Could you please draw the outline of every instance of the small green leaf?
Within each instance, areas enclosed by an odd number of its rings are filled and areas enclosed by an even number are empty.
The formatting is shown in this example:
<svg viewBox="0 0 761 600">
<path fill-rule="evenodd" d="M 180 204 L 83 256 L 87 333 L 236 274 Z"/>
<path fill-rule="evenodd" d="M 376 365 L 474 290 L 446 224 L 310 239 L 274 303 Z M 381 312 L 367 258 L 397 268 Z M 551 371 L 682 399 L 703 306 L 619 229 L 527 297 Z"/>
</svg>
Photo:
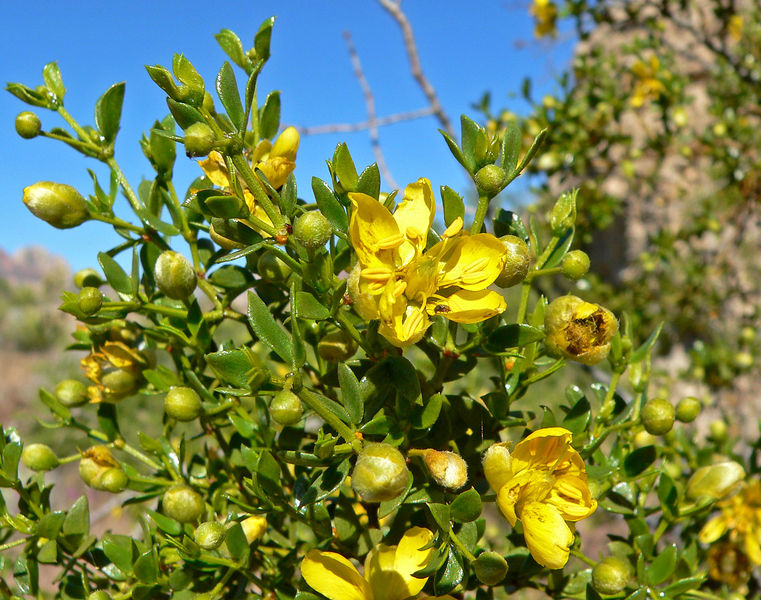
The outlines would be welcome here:
<svg viewBox="0 0 761 600">
<path fill-rule="evenodd" d="M 354 162 L 345 143 L 338 144 L 334 153 L 332 164 L 339 181 L 344 190 L 351 192 L 356 191 L 358 180 L 358 176 Z"/>
<path fill-rule="evenodd" d="M 342 403 L 350 419 L 353 424 L 359 424 L 362 420 L 364 407 L 361 398 L 359 382 L 350 368 L 345 363 L 339 363 L 337 367 L 338 377 L 341 393 L 341 397 Z"/>
<path fill-rule="evenodd" d="M 58 550 L 57 541 L 50 539 L 44 543 L 37 553 L 37 559 L 40 563 L 47 564 L 58 564 Z"/>
<path fill-rule="evenodd" d="M 411 404 L 414 404 L 421 399 L 421 393 L 420 382 L 415 368 L 410 361 L 402 357 L 391 357 L 388 362 L 391 375 L 391 383 L 395 387 L 401 398 L 407 401 Z"/>
<path fill-rule="evenodd" d="M 356 187 L 356 192 L 364 193 L 376 199 L 379 199 L 381 179 L 379 169 L 376 163 L 373 164 L 365 168 L 359 176 Z"/>
<path fill-rule="evenodd" d="M 245 218 L 250 214 L 247 206 L 244 201 L 235 195 L 228 195 L 220 194 L 218 190 L 201 190 L 195 196 L 203 213 L 211 217 L 224 218 L 222 219 Z"/>
<path fill-rule="evenodd" d="M 62 511 L 55 511 L 44 515 L 39 521 L 36 532 L 41 537 L 51 539 L 55 539 L 60 531 L 64 520 L 66 516 L 66 513 Z"/>
<path fill-rule="evenodd" d="M 519 216 L 514 212 L 503 209 L 499 209 L 493 222 L 495 235 L 499 237 L 510 234 L 519 238 L 528 243 L 530 238 L 529 233 Z"/>
<path fill-rule="evenodd" d="M 171 98 L 175 98 L 178 94 L 177 86 L 171 73 L 164 67 L 160 65 L 146 65 L 145 67 L 151 79 Z"/>
<path fill-rule="evenodd" d="M 204 80 L 184 54 L 175 54 L 173 58 L 172 70 L 177 80 L 191 88 L 202 96 L 205 88 Z"/>
<path fill-rule="evenodd" d="M 415 407 L 416 409 L 413 413 L 412 422 L 414 429 L 427 429 L 433 426 L 436 422 L 440 414 L 444 398 L 443 394 L 433 394 L 427 401 L 423 407 Z"/>
<path fill-rule="evenodd" d="M 460 148 L 451 136 L 446 132 L 440 129 L 439 131 L 444 138 L 451 152 L 455 158 L 466 170 L 470 171 L 473 166 L 469 166 L 468 162 L 465 158 Z"/>
<path fill-rule="evenodd" d="M 64 98 L 66 90 L 64 86 L 59 68 L 56 62 L 52 62 L 45 65 L 43 69 L 43 79 L 47 88 L 58 98 L 59 102 L 62 102 Z"/>
<path fill-rule="evenodd" d="M 189 105 L 175 101 L 171 98 L 167 98 L 166 101 L 171 114 L 177 123 L 182 129 L 186 129 L 191 125 L 198 122 L 204 122 L 204 118 L 198 110 Z"/>
<path fill-rule="evenodd" d="M 258 58 L 266 61 L 270 55 L 270 46 L 272 30 L 276 17 L 274 16 L 264 20 L 256 34 L 254 40 L 254 49 Z"/>
<path fill-rule="evenodd" d="M 464 573 L 464 566 L 462 557 L 456 552 L 454 548 L 450 547 L 449 551 L 449 555 L 445 564 L 438 572 L 436 582 L 436 594 L 442 594 L 447 593 L 459 584 L 463 577 Z"/>
<path fill-rule="evenodd" d="M 219 72 L 216 81 L 216 89 L 219 97 L 233 125 L 238 132 L 245 128 L 245 115 L 239 92 L 235 75 L 231 66 L 228 62 L 225 62 Z"/>
<path fill-rule="evenodd" d="M 645 359 L 648 354 L 652 349 L 657 341 L 663 327 L 663 323 L 661 321 L 645 342 L 632 353 L 630 361 L 632 363 L 640 362 Z"/>
<path fill-rule="evenodd" d="M 650 445 L 635 450 L 625 457 L 623 465 L 625 476 L 629 478 L 637 476 L 651 466 L 654 462 L 656 458 L 656 451 L 654 446 Z"/>
<path fill-rule="evenodd" d="M 260 137 L 266 139 L 273 139 L 277 133 L 280 124 L 281 112 L 281 100 L 279 91 L 274 91 L 269 94 L 260 110 L 259 117 L 259 125 Z"/>
<path fill-rule="evenodd" d="M 145 552 L 138 557 L 133 566 L 134 572 L 137 579 L 144 583 L 149 584 L 157 583 L 159 570 L 155 552 L 153 548 Z"/>
<path fill-rule="evenodd" d="M 447 532 L 451 529 L 450 518 L 450 508 L 448 505 L 437 503 L 428 503 L 427 506 L 434 520 L 443 532 Z"/>
<path fill-rule="evenodd" d="M 228 528 L 225 540 L 226 545 L 232 557 L 237 561 L 242 562 L 250 550 L 245 534 L 241 525 L 236 522 Z"/>
<path fill-rule="evenodd" d="M 461 115 L 461 142 L 462 154 L 466 162 L 466 167 L 470 172 L 474 172 L 476 167 L 475 150 L 477 141 L 479 136 L 480 128 L 474 121 L 465 115 Z"/>
<path fill-rule="evenodd" d="M 671 584 L 662 590 L 667 597 L 673 598 L 677 598 L 686 591 L 699 588 L 704 582 L 706 578 L 706 574 L 682 579 L 681 580 Z"/>
<path fill-rule="evenodd" d="M 661 584 L 669 578 L 673 573 L 676 566 L 677 554 L 677 546 L 672 544 L 658 554 L 651 564 L 645 570 L 645 578 L 648 585 L 653 586 Z"/>
<path fill-rule="evenodd" d="M 276 322 L 267 306 L 258 295 L 251 291 L 248 296 L 249 297 L 248 310 L 248 320 L 257 336 L 263 342 L 283 360 L 289 364 L 293 362 L 293 350 L 289 334 L 283 327 Z"/>
<path fill-rule="evenodd" d="M 101 252 L 98 255 L 98 260 L 103 270 L 105 276 L 109 284 L 113 289 L 122 294 L 129 295 L 132 293 L 132 284 L 131 279 L 118 263 L 108 254 Z"/>
<path fill-rule="evenodd" d="M 222 29 L 219 33 L 214 36 L 220 46 L 235 64 L 244 69 L 248 67 L 249 62 L 244 53 L 242 42 L 235 33 L 228 29 Z"/>
<path fill-rule="evenodd" d="M 105 554 L 117 568 L 125 574 L 131 573 L 136 549 L 133 539 L 131 537 L 124 535 L 107 533 L 104 537 L 102 543 L 102 549 Z"/>
<path fill-rule="evenodd" d="M 542 266 L 537 265 L 537 268 L 551 268 L 559 265 L 564 257 L 570 249 L 573 243 L 575 231 L 576 230 L 572 227 L 558 240 L 553 250 Z"/>
<path fill-rule="evenodd" d="M 562 421 L 562 426 L 571 431 L 574 436 L 580 436 L 585 432 L 591 419 L 591 407 L 589 402 L 586 397 L 582 396 L 575 404 Z"/>
<path fill-rule="evenodd" d="M 205 355 L 205 360 L 220 380 L 234 386 L 244 388 L 248 387 L 250 376 L 250 370 L 257 367 L 251 361 L 251 354 L 245 350 L 237 349 L 232 350 L 223 350 Z"/>
<path fill-rule="evenodd" d="M 462 523 L 474 521 L 480 516 L 482 509 L 482 503 L 480 495 L 474 488 L 471 488 L 459 494 L 452 502 L 450 506 L 451 511 L 451 515 L 454 520 Z"/>
<path fill-rule="evenodd" d="M 327 319 L 330 315 L 330 311 L 311 294 L 303 291 L 297 291 L 293 297 L 293 302 L 294 312 L 297 317 L 302 319 L 317 320 L 322 320 Z"/>
<path fill-rule="evenodd" d="M 182 533 L 182 526 L 180 523 L 173 519 L 155 511 L 146 508 L 145 510 L 148 515 L 154 522 L 159 529 L 164 532 L 171 535 L 177 536 Z"/>
<path fill-rule="evenodd" d="M 657 494 L 663 511 L 668 515 L 675 515 L 678 511 L 679 495 L 676 487 L 672 479 L 665 473 L 661 473 L 657 489 Z"/>
<path fill-rule="evenodd" d="M 125 90 L 125 83 L 121 82 L 113 85 L 98 99 L 95 109 L 95 119 L 96 125 L 106 144 L 112 145 L 119 129 Z"/>
<path fill-rule="evenodd" d="M 514 172 L 517 165 L 521 149 L 522 135 L 519 126 L 515 120 L 510 120 L 506 125 L 503 141 L 502 150 L 502 161 L 501 165 L 505 172 L 510 176 Z"/>
<path fill-rule="evenodd" d="M 348 229 L 349 221 L 345 210 L 337 199 L 327 183 L 316 177 L 312 177 L 312 188 L 316 202 L 320 211 L 328 220 L 334 230 L 346 233 Z"/>
<path fill-rule="evenodd" d="M 456 192 L 447 186 L 441 186 L 440 190 L 443 204 L 445 225 L 449 226 L 457 218 L 464 218 L 465 211 L 464 202 L 461 196 Z"/>
<path fill-rule="evenodd" d="M 77 499 L 67 513 L 62 525 L 62 531 L 63 535 L 87 536 L 89 533 L 90 520 L 89 522 L 89 504 L 86 496 L 84 495 Z"/>
<path fill-rule="evenodd" d="M 524 324 L 511 324 L 499 327 L 490 333 L 485 344 L 485 348 L 493 352 L 503 352 L 508 349 L 522 347 L 527 345 L 544 339 L 545 335 L 543 331 L 537 328 Z"/>
</svg>

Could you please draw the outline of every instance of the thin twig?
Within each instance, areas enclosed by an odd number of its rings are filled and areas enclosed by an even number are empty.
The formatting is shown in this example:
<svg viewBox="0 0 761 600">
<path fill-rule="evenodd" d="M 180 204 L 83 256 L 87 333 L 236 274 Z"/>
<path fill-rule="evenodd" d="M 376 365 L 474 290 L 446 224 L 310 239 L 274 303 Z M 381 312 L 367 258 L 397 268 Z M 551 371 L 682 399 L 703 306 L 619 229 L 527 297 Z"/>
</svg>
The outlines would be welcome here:
<svg viewBox="0 0 761 600">
<path fill-rule="evenodd" d="M 433 87 L 425 76 L 422 69 L 412 28 L 406 15 L 401 8 L 401 0 L 377 0 L 397 22 L 401 29 L 410 64 L 413 77 L 421 88 L 437 118 L 446 132 L 454 138 L 455 134 L 451 121 L 442 106 Z"/>
<path fill-rule="evenodd" d="M 370 128 L 374 124 L 369 120 L 356 123 L 346 123 L 330 124 L 314 126 L 295 126 L 299 133 L 303 136 L 337 133 L 351 133 L 365 130 Z M 397 113 L 384 117 L 375 118 L 374 125 L 378 127 L 394 124 L 400 122 L 419 119 L 433 115 L 434 111 L 430 106 L 419 110 Z"/>
<path fill-rule="evenodd" d="M 374 97 L 367 80 L 362 69 L 358 54 L 352 40 L 350 32 L 344 31 L 343 36 L 346 42 L 348 51 L 356 77 L 362 90 L 368 115 L 368 121 L 370 125 L 368 129 L 371 142 L 372 149 L 382 175 L 392 189 L 399 188 L 390 172 L 387 165 L 380 145 L 378 131 L 377 120 Z"/>
</svg>

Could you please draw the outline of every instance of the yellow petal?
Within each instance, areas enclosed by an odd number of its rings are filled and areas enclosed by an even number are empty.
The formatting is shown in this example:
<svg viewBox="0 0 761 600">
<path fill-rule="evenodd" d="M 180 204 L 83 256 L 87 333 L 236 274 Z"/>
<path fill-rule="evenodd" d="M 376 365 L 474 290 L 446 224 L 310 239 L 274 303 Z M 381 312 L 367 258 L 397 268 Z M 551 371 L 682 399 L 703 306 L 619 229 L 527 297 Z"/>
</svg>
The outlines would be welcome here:
<svg viewBox="0 0 761 600">
<path fill-rule="evenodd" d="M 221 187 L 230 187 L 230 183 L 229 172 L 227 168 L 223 156 L 217 151 L 213 150 L 209 154 L 208 158 L 199 162 L 199 165 L 209 180 L 215 185 Z"/>
<path fill-rule="evenodd" d="M 574 539 L 574 535 L 557 509 L 550 505 L 537 502 L 533 502 L 525 505 L 521 510 L 520 517 L 524 530 L 524 535 L 527 546 L 534 560 L 541 565 L 553 569 L 562 569 L 568 561 L 570 547 Z"/>
<path fill-rule="evenodd" d="M 498 492 L 513 476 L 510 446 L 508 443 L 495 443 L 490 446 L 485 453 L 483 459 L 483 466 L 484 474 L 492 490 Z"/>
<path fill-rule="evenodd" d="M 556 479 L 549 495 L 546 501 L 557 508 L 565 520 L 574 522 L 588 517 L 596 511 L 597 501 L 592 497 L 585 477 L 573 475 L 566 475 Z"/>
<path fill-rule="evenodd" d="M 285 158 L 292 162 L 296 160 L 296 156 L 300 141 L 299 133 L 295 127 L 289 126 L 278 136 L 274 143 L 270 152 L 270 156 L 281 157 Z"/>
<path fill-rule="evenodd" d="M 517 513 L 519 505 L 522 506 L 524 498 L 524 492 L 531 483 L 535 476 L 541 475 L 541 473 L 531 470 L 523 470 L 513 476 L 502 485 L 498 491 L 497 504 L 506 519 L 514 526 L 518 517 Z M 534 493 L 532 499 L 539 500 L 543 499 L 538 494 Z"/>
<path fill-rule="evenodd" d="M 102 351 L 106 358 L 113 366 L 121 369 L 125 369 L 133 367 L 139 364 L 145 364 L 144 358 L 140 356 L 137 350 L 129 347 L 122 342 L 106 342 L 103 346 Z"/>
<path fill-rule="evenodd" d="M 442 257 L 443 262 L 437 287 L 442 288 L 453 285 L 469 290 L 481 290 L 492 284 L 501 273 L 506 259 L 506 250 L 504 244 L 492 234 L 483 233 L 470 236 L 463 236 L 451 243 Z"/>
<path fill-rule="evenodd" d="M 353 208 L 349 229 L 352 244 L 363 267 L 375 266 L 379 264 L 385 264 L 393 267 L 393 255 L 391 251 L 403 243 L 404 239 L 394 218 L 388 210 L 377 200 L 363 193 L 349 193 Z"/>
<path fill-rule="evenodd" d="M 712 543 L 719 539 L 727 530 L 727 520 L 721 515 L 712 519 L 706 523 L 698 534 L 698 538 L 701 543 L 708 544 Z"/>
<path fill-rule="evenodd" d="M 395 570 L 395 559 L 397 546 L 389 546 L 380 543 L 369 552 L 365 561 L 365 575 L 373 594 L 375 600 L 399 600 L 409 598 L 410 594 L 406 583 L 401 574 Z"/>
<path fill-rule="evenodd" d="M 427 582 L 427 577 L 421 578 L 411 575 L 427 566 L 433 552 L 433 548 L 425 548 L 433 540 L 433 533 L 428 529 L 417 527 L 413 527 L 404 534 L 396 550 L 394 569 L 402 578 L 405 582 L 409 597 L 419 593 Z M 394 598 L 389 597 L 389 600 L 400 600 L 406 596 Z"/>
<path fill-rule="evenodd" d="M 255 165 L 263 174 L 272 187 L 277 189 L 284 185 L 289 175 L 295 168 L 295 162 L 284 157 L 276 156 L 271 156 L 266 160 Z"/>
<path fill-rule="evenodd" d="M 416 343 L 424 336 L 425 332 L 431 323 L 426 313 L 419 307 L 408 305 L 401 300 L 393 305 L 393 311 L 388 319 L 383 317 L 384 311 L 380 308 L 382 318 L 379 333 L 395 346 L 403 348 Z M 383 295 L 379 307 L 383 306 Z M 403 307 L 403 312 L 397 309 Z"/>
<path fill-rule="evenodd" d="M 751 563 L 755 566 L 761 565 L 761 546 L 759 543 L 759 533 L 754 531 L 750 531 L 746 533 L 744 540 L 745 551 Z"/>
<path fill-rule="evenodd" d="M 301 562 L 301 572 L 304 579 L 313 589 L 331 600 L 375 600 L 368 584 L 349 560 L 336 553 L 311 550 Z"/>
<path fill-rule="evenodd" d="M 434 220 L 435 208 L 435 200 L 430 183 L 426 178 L 421 178 L 416 182 L 408 185 L 405 189 L 403 201 L 399 204 L 394 212 L 393 216 L 398 225 L 399 230 L 406 238 L 399 250 L 402 265 L 406 264 L 423 252 L 426 244 L 428 232 Z"/>
<path fill-rule="evenodd" d="M 553 467 L 564 458 L 569 450 L 572 437 L 571 431 L 561 427 L 550 427 L 537 430 L 516 445 L 512 454 L 513 468 L 515 472 L 525 469 L 540 466 L 547 468 Z"/>
<path fill-rule="evenodd" d="M 506 309 L 506 303 L 504 297 L 497 292 L 486 290 L 473 291 L 469 290 L 459 290 L 445 298 L 438 295 L 430 298 L 426 308 L 429 314 L 437 314 L 459 323 L 478 323 L 501 313 Z"/>
</svg>

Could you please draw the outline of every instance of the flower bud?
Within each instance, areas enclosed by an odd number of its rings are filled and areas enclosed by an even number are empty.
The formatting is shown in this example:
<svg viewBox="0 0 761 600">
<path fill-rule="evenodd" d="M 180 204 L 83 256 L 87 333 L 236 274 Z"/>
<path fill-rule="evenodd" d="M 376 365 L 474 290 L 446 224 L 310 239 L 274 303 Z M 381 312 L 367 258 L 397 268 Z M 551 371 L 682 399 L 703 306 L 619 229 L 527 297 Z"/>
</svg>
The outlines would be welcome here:
<svg viewBox="0 0 761 600">
<path fill-rule="evenodd" d="M 608 556 L 599 561 L 592 571 L 592 585 L 597 592 L 604 595 L 610 595 L 617 594 L 623 591 L 627 584 L 631 576 L 630 564 L 619 558 L 614 556 Z"/>
<path fill-rule="evenodd" d="M 701 407 L 700 400 L 694 397 L 685 397 L 678 402 L 676 408 L 676 419 L 681 422 L 688 423 L 694 421 L 700 413 Z"/>
<path fill-rule="evenodd" d="M 100 291 L 94 287 L 86 286 L 80 290 L 78 297 L 78 305 L 80 309 L 85 315 L 89 316 L 99 311 L 102 305 L 103 297 Z"/>
<path fill-rule="evenodd" d="M 164 493 L 162 500 L 163 513 L 167 516 L 182 523 L 190 523 L 196 521 L 202 514 L 204 510 L 204 501 L 201 495 L 199 494 L 189 486 L 182 484 L 171 488 Z"/>
<path fill-rule="evenodd" d="M 500 238 L 506 250 L 506 259 L 502 271 L 495 281 L 496 285 L 504 288 L 508 288 L 522 282 L 528 273 L 531 263 L 531 253 L 526 243 L 521 239 L 513 235 L 505 235 Z"/>
<path fill-rule="evenodd" d="M 214 147 L 216 139 L 215 135 L 211 128 L 205 123 L 201 122 L 197 122 L 190 125 L 185 131 L 185 141 L 184 141 L 186 153 L 188 157 L 205 156 L 209 154 Z"/>
<path fill-rule="evenodd" d="M 555 299 L 548 305 L 545 314 L 546 349 L 552 354 L 565 357 L 584 364 L 593 365 L 606 358 L 610 350 L 610 342 L 618 330 L 618 322 L 613 313 L 601 306 L 586 302 L 573 295 L 566 295 Z"/>
<path fill-rule="evenodd" d="M 51 182 L 39 182 L 25 188 L 23 194 L 23 201 L 27 208 L 37 217 L 54 227 L 61 229 L 73 228 L 81 224 L 89 218 L 88 206 L 85 200 L 74 187 L 64 184 L 59 184 Z"/>
<path fill-rule="evenodd" d="M 715 464 L 701 467 L 696 470 L 687 482 L 686 491 L 687 497 L 694 500 L 704 497 L 714 500 L 719 500 L 734 492 L 745 478 L 744 468 L 738 463 L 733 461 L 723 461 Z"/>
<path fill-rule="evenodd" d="M 285 283 L 288 279 L 292 271 L 288 265 L 274 254 L 270 252 L 264 252 L 259 258 L 257 262 L 257 272 L 264 280 L 274 283 Z"/>
<path fill-rule="evenodd" d="M 55 396 L 62 405 L 68 407 L 74 407 L 83 405 L 89 401 L 89 397 L 87 391 L 87 386 L 83 383 L 79 381 L 71 379 L 67 379 L 58 383 L 55 390 Z"/>
<path fill-rule="evenodd" d="M 500 167 L 493 164 L 489 164 L 478 170 L 475 175 L 474 180 L 479 191 L 486 194 L 491 197 L 497 194 L 504 188 L 506 179 L 506 172 Z"/>
<path fill-rule="evenodd" d="M 336 330 L 324 334 L 318 343 L 317 348 L 319 356 L 330 361 L 344 361 L 350 358 L 356 353 L 358 346 L 357 342 L 347 333 L 342 330 Z"/>
<path fill-rule="evenodd" d="M 407 485 L 410 472 L 407 467 L 405 459 L 399 450 L 386 443 L 368 443 L 359 454 L 351 476 L 353 490 L 366 502 L 380 502 L 393 499 L 403 492 Z"/>
<path fill-rule="evenodd" d="M 284 158 L 290 161 L 295 161 L 300 141 L 300 136 L 296 127 L 290 126 L 285 129 L 276 139 L 270 151 L 270 156 L 275 156 Z"/>
<path fill-rule="evenodd" d="M 51 448 L 44 444 L 34 443 L 24 446 L 21 456 L 21 460 L 25 466 L 34 471 L 48 471 L 53 469 L 59 465 L 59 460 Z"/>
<path fill-rule="evenodd" d="M 126 488 L 129 481 L 127 474 L 119 467 L 113 467 L 105 470 L 102 474 L 99 480 L 97 489 L 113 493 L 118 493 L 122 491 Z"/>
<path fill-rule="evenodd" d="M 303 413 L 303 409 L 301 401 L 297 395 L 289 390 L 283 390 L 275 395 L 270 405 L 270 415 L 272 419 L 284 426 L 289 426 L 298 423 L 301 418 Z"/>
<path fill-rule="evenodd" d="M 491 445 L 484 454 L 483 461 L 484 474 L 490 486 L 493 490 L 498 492 L 512 477 L 512 460 L 508 444 L 502 443 L 497 443 Z"/>
<path fill-rule="evenodd" d="M 719 443 L 726 441 L 728 437 L 728 428 L 726 422 L 722 420 L 714 420 L 709 426 L 709 430 L 711 438 L 714 442 Z"/>
<path fill-rule="evenodd" d="M 447 489 L 456 490 L 462 487 L 467 482 L 467 465 L 460 455 L 447 451 L 437 451 L 429 448 L 424 455 L 425 462 L 432 477 L 439 485 Z"/>
<path fill-rule="evenodd" d="M 104 283 L 97 271 L 91 268 L 86 268 L 78 271 L 74 274 L 73 281 L 77 288 L 92 287 L 98 287 Z"/>
<path fill-rule="evenodd" d="M 675 411 L 673 406 L 669 401 L 662 398 L 653 398 L 646 402 L 641 411 L 641 419 L 646 431 L 653 435 L 663 435 L 669 432 L 673 426 L 675 417 Z"/>
<path fill-rule="evenodd" d="M 111 600 L 112 596 L 106 591 L 102 590 L 96 590 L 88 595 L 87 600 Z"/>
<path fill-rule="evenodd" d="M 247 244 L 228 236 L 232 233 L 226 225 L 225 219 L 213 218 L 209 228 L 209 235 L 212 240 L 221 247 L 227 250 L 233 250 L 245 248 Z"/>
<path fill-rule="evenodd" d="M 498 553 L 491 551 L 485 551 L 478 556 L 473 564 L 476 576 L 481 583 L 493 586 L 498 584 L 503 580 L 507 573 L 508 567 L 506 560 Z"/>
<path fill-rule="evenodd" d="M 183 300 L 192 294 L 196 287 L 197 277 L 194 269 L 190 262 L 182 255 L 173 251 L 168 250 L 161 253 L 156 262 L 154 273 L 155 279 L 160 289 L 167 297 L 178 300 Z"/>
<path fill-rule="evenodd" d="M 360 281 L 362 268 L 360 263 L 357 263 L 350 272 L 347 281 L 347 292 L 352 302 L 353 308 L 358 315 L 365 320 L 368 321 L 378 318 L 377 299 L 368 293 L 363 293 L 360 289 Z"/>
<path fill-rule="evenodd" d="M 326 217 L 317 210 L 303 213 L 296 221 L 293 228 L 293 234 L 296 240 L 309 249 L 315 249 L 324 246 L 328 241 L 332 234 L 332 228 Z"/>
<path fill-rule="evenodd" d="M 195 531 L 194 538 L 197 544 L 204 550 L 213 550 L 220 546 L 224 540 L 226 535 L 226 530 L 223 525 L 215 521 L 209 521 L 200 524 Z"/>
<path fill-rule="evenodd" d="M 202 410 L 201 400 L 197 392 L 190 387 L 174 386 L 167 392 L 164 402 L 164 412 L 170 417 L 182 422 L 189 422 L 194 420 L 201 414 Z"/>
<path fill-rule="evenodd" d="M 263 537 L 267 527 L 267 522 L 266 517 L 259 515 L 255 515 L 242 520 L 240 524 L 243 530 L 249 545 Z"/>
<path fill-rule="evenodd" d="M 561 264 L 561 273 L 567 278 L 573 281 L 579 280 L 589 271 L 590 265 L 590 260 L 588 255 L 584 252 L 580 250 L 575 250 L 566 254 L 563 258 Z"/>
<path fill-rule="evenodd" d="M 550 214 L 550 223 L 552 232 L 554 236 L 562 236 L 569 229 L 575 225 L 576 219 L 576 204 L 577 190 L 570 193 L 563 193 L 556 202 Z"/>
<path fill-rule="evenodd" d="M 39 117 L 34 113 L 29 111 L 25 111 L 18 114 L 15 121 L 15 128 L 19 136 L 25 139 L 31 139 L 38 136 L 41 131 L 41 123 Z"/>
<path fill-rule="evenodd" d="M 116 400 L 122 399 L 136 390 L 139 383 L 138 378 L 133 372 L 120 369 L 103 374 L 100 381 L 102 386 L 108 393 L 110 398 Z"/>
</svg>

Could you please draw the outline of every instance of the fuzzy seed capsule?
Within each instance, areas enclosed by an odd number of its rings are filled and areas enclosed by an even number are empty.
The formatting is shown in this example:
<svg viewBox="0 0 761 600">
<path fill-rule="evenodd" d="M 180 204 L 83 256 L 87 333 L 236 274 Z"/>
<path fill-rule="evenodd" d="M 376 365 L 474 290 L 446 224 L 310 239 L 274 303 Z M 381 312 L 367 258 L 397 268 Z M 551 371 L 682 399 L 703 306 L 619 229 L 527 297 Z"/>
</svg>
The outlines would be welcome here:
<svg viewBox="0 0 761 600">
<path fill-rule="evenodd" d="M 41 123 L 39 117 L 34 113 L 29 111 L 25 111 L 18 114 L 15 121 L 15 128 L 19 136 L 25 139 L 31 139 L 38 136 L 41 131 Z"/>
<path fill-rule="evenodd" d="M 37 217 L 54 227 L 61 229 L 73 228 L 81 224 L 89 218 L 89 211 L 85 200 L 74 187 L 64 184 L 42 181 L 25 188 L 23 192 L 23 201 L 27 208 Z"/>
<path fill-rule="evenodd" d="M 337 330 L 326 333 L 320 340 L 317 347 L 318 353 L 322 358 L 331 361 L 345 361 L 352 357 L 356 352 L 358 347 L 357 343 L 349 334 L 342 330 Z"/>
<path fill-rule="evenodd" d="M 675 410 L 672 404 L 667 400 L 660 398 L 654 398 L 646 402 L 642 408 L 641 415 L 642 423 L 648 433 L 655 435 L 663 435 L 669 432 L 673 426 L 675 417 Z"/>
<path fill-rule="evenodd" d="M 494 196 L 502 190 L 505 184 L 506 178 L 506 173 L 501 167 L 491 164 L 483 167 L 476 172 L 474 180 L 480 192 L 487 194 L 489 196 Z"/>
<path fill-rule="evenodd" d="M 272 419 L 284 426 L 289 426 L 298 423 L 301 418 L 303 413 L 303 409 L 301 401 L 298 396 L 289 390 L 283 390 L 275 395 L 270 405 L 270 415 Z"/>
<path fill-rule="evenodd" d="M 288 279 L 292 271 L 287 264 L 271 252 L 264 252 L 259 258 L 257 262 L 257 272 L 264 280 L 274 283 L 285 283 Z"/>
<path fill-rule="evenodd" d="M 59 460 L 51 448 L 44 444 L 34 443 L 24 446 L 21 456 L 21 460 L 24 465 L 34 471 L 48 471 L 53 469 L 59 465 Z"/>
<path fill-rule="evenodd" d="M 332 228 L 326 217 L 317 210 L 303 213 L 297 220 L 293 228 L 293 234 L 296 240 L 300 242 L 303 246 L 309 249 L 315 249 L 324 246 L 328 241 L 332 234 Z"/>
<path fill-rule="evenodd" d="M 167 516 L 182 523 L 191 523 L 199 519 L 203 512 L 204 508 L 204 501 L 200 494 L 199 494 L 189 486 L 182 484 L 173 487 L 166 491 L 162 499 L 162 503 L 163 513 Z"/>
<path fill-rule="evenodd" d="M 55 396 L 62 405 L 68 407 L 74 407 L 82 405 L 90 401 L 87 391 L 87 386 L 83 383 L 79 381 L 71 379 L 67 379 L 58 383 L 55 390 Z"/>
<path fill-rule="evenodd" d="M 405 458 L 400 451 L 388 444 L 382 443 L 370 443 L 365 446 L 359 454 L 351 476 L 353 490 L 366 502 L 380 502 L 393 499 L 403 492 L 407 486 L 409 474 Z"/>
<path fill-rule="evenodd" d="M 602 559 L 592 570 L 592 584 L 594 588 L 598 593 L 606 595 L 617 594 L 624 590 L 631 576 L 631 570 L 629 564 L 617 557 L 613 556 L 609 556 Z"/>
<path fill-rule="evenodd" d="M 85 315 L 89 316 L 99 311 L 102 305 L 103 297 L 100 291 L 94 287 L 86 286 L 81 289 L 78 298 L 78 305 L 80 309 Z"/>
<path fill-rule="evenodd" d="M 484 584 L 493 586 L 499 584 L 504 578 L 508 571 L 508 565 L 504 557 L 497 553 L 492 551 L 485 551 L 479 555 L 473 565 L 476 575 L 479 581 Z"/>
<path fill-rule="evenodd" d="M 701 407 L 700 400 L 694 397 L 685 397 L 678 402 L 676 408 L 676 419 L 681 422 L 688 423 L 694 421 L 700 413 Z"/>
<path fill-rule="evenodd" d="M 590 267 L 590 260 L 588 255 L 584 252 L 580 250 L 575 250 L 566 254 L 563 258 L 561 264 L 561 272 L 564 276 L 573 281 L 577 281 L 586 275 Z"/>
<path fill-rule="evenodd" d="M 183 300 L 192 294 L 196 287 L 197 281 L 197 276 L 191 263 L 182 255 L 173 251 L 168 250 L 163 252 L 156 261 L 154 273 L 156 282 L 161 290 L 167 297 L 178 300 Z"/>
<path fill-rule="evenodd" d="M 165 398 L 164 405 L 165 413 L 170 417 L 182 422 L 187 422 L 195 420 L 202 413 L 202 408 L 200 396 L 192 388 L 179 386 L 175 386 L 170 389 Z"/>
<path fill-rule="evenodd" d="M 523 240 L 516 236 L 512 235 L 505 235 L 500 238 L 506 250 L 506 259 L 502 271 L 495 281 L 496 285 L 505 288 L 509 288 L 522 282 L 526 277 L 531 265 L 531 254 L 528 246 Z"/>
<path fill-rule="evenodd" d="M 73 281 L 76 287 L 81 289 L 85 287 L 98 287 L 104 283 L 97 271 L 91 268 L 86 268 L 78 271 L 74 274 Z"/>
<path fill-rule="evenodd" d="M 226 535 L 226 528 L 221 524 L 215 521 L 209 521 L 200 524 L 195 531 L 194 538 L 197 544 L 204 550 L 213 550 L 220 546 L 224 540 Z"/>
<path fill-rule="evenodd" d="M 214 147 L 216 139 L 215 135 L 211 128 L 205 123 L 201 122 L 197 122 L 190 125 L 185 131 L 185 141 L 184 141 L 186 153 L 189 157 L 198 157 L 208 155 Z"/>
</svg>

